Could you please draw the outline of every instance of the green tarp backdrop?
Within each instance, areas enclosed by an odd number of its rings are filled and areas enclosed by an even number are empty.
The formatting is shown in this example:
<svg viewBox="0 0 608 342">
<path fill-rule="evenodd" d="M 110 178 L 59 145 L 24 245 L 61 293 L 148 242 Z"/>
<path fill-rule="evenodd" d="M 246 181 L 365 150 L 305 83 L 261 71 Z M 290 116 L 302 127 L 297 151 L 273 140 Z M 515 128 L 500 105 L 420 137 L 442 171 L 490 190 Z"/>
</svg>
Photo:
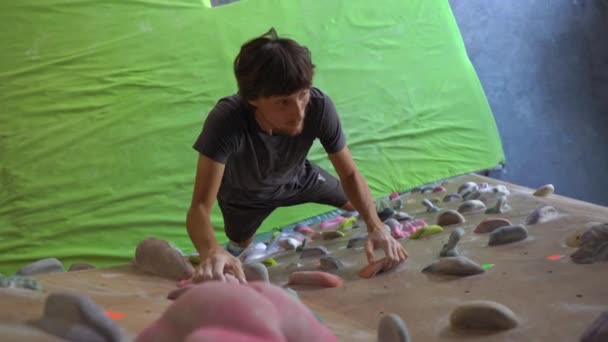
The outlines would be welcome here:
<svg viewBox="0 0 608 342">
<path fill-rule="evenodd" d="M 22 0 L 0 2 L 0 272 L 10 273 L 25 263 L 47 257 L 57 257 L 67 265 L 80 260 L 100 266 L 125 262 L 131 258 L 138 241 L 152 235 L 172 242 L 186 252 L 194 251 L 185 229 L 185 217 L 190 201 L 197 156 L 191 146 L 199 133 L 207 112 L 220 97 L 236 92 L 231 65 L 242 42 L 275 27 L 280 35 L 292 37 L 310 48 L 317 68 L 314 83 L 332 97 L 340 113 L 354 159 L 377 197 L 443 178 L 492 167 L 505 161 L 496 125 L 478 79 L 468 57 L 447 0 L 396 0 L 377 2 L 366 0 L 246 0 L 211 9 L 199 1 L 149 0 Z M 332 209 L 318 204 L 279 209 L 263 225 L 262 232 Z M 317 142 L 309 158 L 335 173 Z M 216 206 L 212 219 L 220 241 L 225 242 L 220 213 Z"/>
</svg>

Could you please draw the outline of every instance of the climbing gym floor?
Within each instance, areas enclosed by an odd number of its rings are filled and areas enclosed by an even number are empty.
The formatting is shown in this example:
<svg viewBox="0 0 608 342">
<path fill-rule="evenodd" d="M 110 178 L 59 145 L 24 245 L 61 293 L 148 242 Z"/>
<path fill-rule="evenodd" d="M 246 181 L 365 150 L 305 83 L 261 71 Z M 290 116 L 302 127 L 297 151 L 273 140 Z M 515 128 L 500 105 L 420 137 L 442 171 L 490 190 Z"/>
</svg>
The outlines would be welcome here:
<svg viewBox="0 0 608 342">
<path fill-rule="evenodd" d="M 349 237 L 364 232 L 364 227 L 348 231 L 345 237 L 327 241 L 317 241 L 327 247 L 335 258 L 342 260 L 344 268 L 334 272 L 346 281 L 342 287 L 326 289 L 294 287 L 302 301 L 343 341 L 374 341 L 379 320 L 383 314 L 398 313 L 406 323 L 413 341 L 575 341 L 600 313 L 608 308 L 608 275 L 606 263 L 574 264 L 569 257 L 576 249 L 565 245 L 567 235 L 589 222 L 608 222 L 608 208 L 554 195 L 547 197 L 534 197 L 531 189 L 476 175 L 469 175 L 450 180 L 447 192 L 453 192 L 465 181 L 506 185 L 511 192 L 508 202 L 512 209 L 504 214 L 465 214 L 466 223 L 446 227 L 444 232 L 416 240 L 401 240 L 410 256 L 398 269 L 364 280 L 357 275 L 366 262 L 362 249 L 345 248 Z M 40 317 L 46 296 L 49 292 L 68 290 L 79 292 L 89 296 L 105 309 L 131 338 L 157 318 L 171 302 L 164 298 L 176 286 L 175 282 L 143 273 L 130 264 L 108 268 L 37 276 L 43 287 L 43 292 L 14 289 L 0 289 L 0 322 L 17 324 Z M 450 314 L 459 304 L 472 300 L 490 300 L 506 305 L 517 315 L 520 323 L 516 328 L 500 332 L 484 333 L 452 330 L 449 323 Z M 549 222 L 528 226 L 529 237 L 522 241 L 501 246 L 488 247 L 488 234 L 477 234 L 472 231 L 486 216 L 506 217 L 514 224 L 523 223 L 530 212 L 542 203 L 553 205 L 562 216 Z M 420 271 L 437 259 L 439 251 L 455 227 L 464 227 L 465 233 L 458 246 L 461 254 L 486 267 L 485 273 L 467 277 L 437 276 Z M 294 262 L 302 262 L 302 269 L 315 269 L 319 260 L 301 261 L 295 252 L 284 252 L 276 256 L 279 265 L 269 268 L 272 283 L 283 285 L 290 271 L 285 267 Z M 416 194 L 404 196 L 406 212 L 431 224 L 436 222 L 437 213 L 427 213 L 420 201 L 434 194 Z M 456 209 L 461 201 L 437 204 L 442 208 Z"/>
</svg>

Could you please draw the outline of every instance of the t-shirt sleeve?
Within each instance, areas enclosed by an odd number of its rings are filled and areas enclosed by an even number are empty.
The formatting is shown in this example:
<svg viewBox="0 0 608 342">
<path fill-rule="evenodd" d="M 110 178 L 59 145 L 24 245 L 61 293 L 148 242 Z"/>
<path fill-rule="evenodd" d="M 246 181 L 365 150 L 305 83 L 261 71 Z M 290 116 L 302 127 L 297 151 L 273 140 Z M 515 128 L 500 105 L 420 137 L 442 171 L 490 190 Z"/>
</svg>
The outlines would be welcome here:
<svg viewBox="0 0 608 342">
<path fill-rule="evenodd" d="M 204 123 L 202 130 L 193 146 L 195 150 L 213 160 L 220 163 L 225 164 L 229 156 L 237 150 L 239 145 L 239 138 L 238 129 L 230 119 L 232 113 L 230 112 L 231 108 L 220 101 L 209 113 Z"/>
<path fill-rule="evenodd" d="M 330 97 L 326 95 L 324 95 L 323 105 L 318 137 L 326 152 L 329 154 L 335 153 L 340 151 L 346 146 L 346 140 L 338 114 L 334 104 Z"/>
</svg>

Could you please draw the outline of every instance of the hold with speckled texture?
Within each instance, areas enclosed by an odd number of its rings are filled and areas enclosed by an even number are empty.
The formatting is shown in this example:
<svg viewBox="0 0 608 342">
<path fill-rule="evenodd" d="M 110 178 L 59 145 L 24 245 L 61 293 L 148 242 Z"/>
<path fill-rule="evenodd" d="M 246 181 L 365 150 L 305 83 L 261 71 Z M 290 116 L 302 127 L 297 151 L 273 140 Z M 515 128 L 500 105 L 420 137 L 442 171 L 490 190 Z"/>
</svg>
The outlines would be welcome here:
<svg viewBox="0 0 608 342">
<path fill-rule="evenodd" d="M 17 275 L 9 276 L 0 275 L 0 288 L 20 288 L 32 290 L 37 290 L 39 291 L 43 289 L 40 284 L 36 279 L 26 276 L 21 276 Z"/>
<path fill-rule="evenodd" d="M 444 227 L 447 226 L 455 224 L 460 224 L 465 222 L 466 221 L 463 215 L 456 211 L 451 209 L 450 209 L 440 212 L 437 218 L 437 225 Z"/>
<path fill-rule="evenodd" d="M 488 245 L 490 246 L 494 246 L 512 243 L 524 240 L 528 237 L 528 232 L 526 228 L 522 225 L 515 225 L 513 226 L 508 226 L 499 228 L 490 233 Z"/>
<path fill-rule="evenodd" d="M 512 224 L 508 219 L 502 218 L 486 218 L 475 228 L 474 232 L 478 234 L 489 233 L 501 227 L 507 226 L 511 226 Z"/>
<path fill-rule="evenodd" d="M 447 257 L 441 258 L 423 269 L 422 272 L 425 272 L 438 274 L 458 276 L 469 276 L 484 273 L 485 271 L 482 267 L 473 261 L 463 256 L 457 256 L 453 257 Z"/>
<path fill-rule="evenodd" d="M 409 236 L 410 239 L 418 239 L 442 232 L 443 232 L 443 228 L 437 225 L 430 225 L 421 228 Z"/>
<path fill-rule="evenodd" d="M 581 337 L 580 342 L 604 342 L 608 341 L 608 311 L 603 311 L 597 318 L 590 326 L 586 329 Z"/>
<path fill-rule="evenodd" d="M 450 323 L 453 328 L 479 330 L 501 330 L 512 329 L 518 325 L 518 320 L 514 313 L 507 307 L 501 304 L 489 301 L 472 301 L 463 304 L 456 308 L 452 313 L 450 317 Z"/>
<path fill-rule="evenodd" d="M 440 257 L 449 257 L 458 256 L 459 252 L 457 246 L 457 245 L 461 238 L 464 234 L 464 229 L 460 227 L 452 231 L 446 244 L 444 244 L 440 252 Z"/>
<path fill-rule="evenodd" d="M 496 203 L 493 207 L 487 208 L 485 213 L 488 214 L 500 214 L 505 213 L 511 210 L 511 208 L 507 203 L 507 195 L 503 195 L 498 198 L 498 199 Z"/>
<path fill-rule="evenodd" d="M 343 263 L 338 259 L 335 258 L 331 256 L 324 256 L 320 258 L 320 268 L 324 271 L 338 270 L 344 267 Z"/>
<path fill-rule="evenodd" d="M 367 232 L 362 234 L 359 234 L 354 236 L 349 240 L 347 244 L 347 248 L 353 248 L 360 247 L 364 246 L 366 240 L 368 236 Z"/>
<path fill-rule="evenodd" d="M 246 264 L 243 265 L 243 270 L 245 277 L 248 282 L 253 281 L 262 281 L 269 282 L 269 276 L 267 268 L 264 264 L 257 262 Z"/>
<path fill-rule="evenodd" d="M 135 265 L 147 272 L 166 278 L 173 280 L 189 279 L 194 273 L 194 268 L 179 252 L 173 249 L 166 241 L 151 237 L 140 242 L 136 249 L 134 261 Z"/>
<path fill-rule="evenodd" d="M 541 205 L 533 210 L 526 219 L 526 225 L 533 225 L 548 222 L 555 219 L 559 216 L 559 212 L 553 206 L 547 205 Z"/>
<path fill-rule="evenodd" d="M 389 314 L 384 316 L 383 316 L 379 323 L 377 338 L 377 342 L 409 342 L 410 339 L 406 325 L 403 321 L 398 315 L 394 314 Z"/>
<path fill-rule="evenodd" d="M 452 202 L 462 200 L 462 196 L 460 194 L 454 193 L 452 193 L 447 195 L 443 198 L 443 202 Z"/>
<path fill-rule="evenodd" d="M 585 264 L 608 261 L 608 223 L 603 223 L 592 227 L 583 234 L 580 240 L 581 244 L 578 250 L 571 255 L 571 258 L 574 263 Z"/>
<path fill-rule="evenodd" d="M 436 207 L 430 200 L 425 198 L 422 202 L 422 204 L 426 207 L 426 211 L 430 213 L 432 212 L 436 212 L 440 211 L 440 208 Z"/>
<path fill-rule="evenodd" d="M 54 258 L 46 258 L 29 264 L 23 267 L 16 272 L 16 275 L 25 276 L 29 276 L 41 274 L 52 273 L 60 273 L 65 271 L 63 265 L 58 259 Z"/>
<path fill-rule="evenodd" d="M 541 197 L 545 197 L 550 195 L 554 193 L 555 189 L 553 185 L 551 184 L 547 184 L 538 188 L 533 194 L 535 196 Z"/>
<path fill-rule="evenodd" d="M 478 184 L 474 182 L 466 182 L 459 187 L 457 191 L 458 194 L 462 195 L 466 193 L 472 193 L 478 190 L 479 188 Z"/>
<path fill-rule="evenodd" d="M 303 250 L 301 254 L 301 258 L 318 257 L 324 256 L 329 254 L 329 251 L 323 246 L 313 246 L 311 247 L 307 247 Z"/>
<path fill-rule="evenodd" d="M 49 294 L 45 303 L 43 315 L 41 319 L 29 322 L 29 324 L 38 328 L 52 335 L 71 341 L 107 341 L 118 342 L 123 341 L 122 333 L 119 327 L 105 314 L 104 310 L 88 297 L 75 293 L 67 293 L 59 292 Z"/>
<path fill-rule="evenodd" d="M 601 224 L 602 223 L 596 222 L 589 222 L 578 228 L 577 229 L 569 234 L 566 238 L 566 244 L 567 246 L 575 248 L 580 247 L 581 242 L 580 240 L 583 234 L 587 231 L 593 226 Z"/>
<path fill-rule="evenodd" d="M 461 213 L 461 214 L 468 213 L 475 213 L 483 211 L 485 211 L 486 207 L 484 203 L 482 201 L 476 200 L 467 200 L 459 206 L 457 211 Z"/>
</svg>

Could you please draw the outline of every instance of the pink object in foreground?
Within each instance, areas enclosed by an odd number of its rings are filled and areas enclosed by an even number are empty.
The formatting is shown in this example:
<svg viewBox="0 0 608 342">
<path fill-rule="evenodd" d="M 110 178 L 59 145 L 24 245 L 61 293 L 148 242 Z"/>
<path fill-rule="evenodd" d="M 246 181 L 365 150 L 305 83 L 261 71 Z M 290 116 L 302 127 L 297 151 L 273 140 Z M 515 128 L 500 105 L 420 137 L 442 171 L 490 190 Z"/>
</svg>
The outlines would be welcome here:
<svg viewBox="0 0 608 342">
<path fill-rule="evenodd" d="M 338 287 L 343 284 L 343 280 L 339 277 L 335 275 L 326 272 L 318 271 L 297 271 L 290 274 L 288 281 L 288 285 L 310 285 L 324 287 Z"/>
<path fill-rule="evenodd" d="M 323 229 L 328 229 L 333 227 L 339 224 L 345 220 L 346 220 L 346 218 L 340 215 L 325 221 L 320 224 L 320 228 Z"/>
<path fill-rule="evenodd" d="M 190 279 L 180 281 L 177 285 L 179 287 L 173 290 L 167 295 L 167 299 L 171 300 L 175 300 L 181 296 L 188 291 L 196 287 L 201 285 L 203 283 L 192 283 Z M 225 282 L 228 283 L 233 283 L 240 284 L 239 280 L 231 274 L 226 273 L 228 274 L 224 274 Z"/>
<path fill-rule="evenodd" d="M 266 282 L 252 282 L 246 285 L 211 281 L 195 286 L 167 308 L 160 318 L 142 331 L 135 342 L 159 342 L 180 341 L 195 342 L 218 341 L 262 341 L 277 342 L 292 341 L 296 342 L 319 341 L 335 342 L 337 338 L 315 318 L 308 308 L 281 288 Z"/>
</svg>

